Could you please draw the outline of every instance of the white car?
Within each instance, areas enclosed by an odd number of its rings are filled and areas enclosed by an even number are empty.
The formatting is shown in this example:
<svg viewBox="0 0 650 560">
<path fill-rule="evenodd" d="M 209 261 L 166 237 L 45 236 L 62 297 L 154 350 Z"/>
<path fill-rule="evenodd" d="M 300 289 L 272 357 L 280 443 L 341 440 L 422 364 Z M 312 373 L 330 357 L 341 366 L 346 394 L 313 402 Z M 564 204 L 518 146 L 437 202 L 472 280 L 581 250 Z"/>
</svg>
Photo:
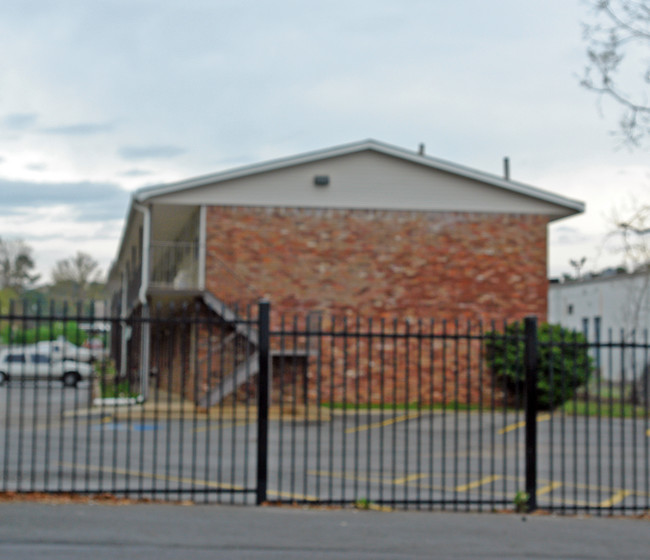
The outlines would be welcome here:
<svg viewBox="0 0 650 560">
<path fill-rule="evenodd" d="M 92 362 L 96 357 L 91 349 L 74 345 L 63 337 L 60 337 L 55 340 L 41 341 L 36 343 L 36 347 L 39 352 L 49 355 L 54 360 L 72 360 L 80 362 Z"/>
<path fill-rule="evenodd" d="M 74 387 L 81 380 L 91 379 L 93 375 L 93 369 L 90 364 L 67 359 L 57 360 L 33 347 L 19 347 L 0 350 L 0 384 L 13 380 L 59 379 L 65 386 Z"/>
</svg>

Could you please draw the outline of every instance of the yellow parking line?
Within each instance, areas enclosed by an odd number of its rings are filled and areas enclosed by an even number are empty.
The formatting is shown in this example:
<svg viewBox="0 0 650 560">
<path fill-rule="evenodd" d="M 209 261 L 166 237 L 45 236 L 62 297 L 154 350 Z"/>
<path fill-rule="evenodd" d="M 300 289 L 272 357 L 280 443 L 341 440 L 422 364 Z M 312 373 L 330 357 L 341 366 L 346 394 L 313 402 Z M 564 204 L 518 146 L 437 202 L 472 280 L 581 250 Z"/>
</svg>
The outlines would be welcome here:
<svg viewBox="0 0 650 560">
<path fill-rule="evenodd" d="M 423 478 L 427 477 L 429 475 L 426 473 L 424 474 L 420 473 L 416 473 L 402 478 L 395 479 L 391 482 L 394 484 L 403 484 Z"/>
<path fill-rule="evenodd" d="M 153 479 L 185 483 L 188 484 L 198 484 L 210 487 L 217 488 L 235 490 L 244 490 L 243 486 L 229 484 L 190 478 L 186 477 L 181 477 L 170 475 L 157 474 L 134 470 L 112 467 L 104 467 L 92 465 L 67 463 L 60 463 L 61 466 L 71 468 L 88 469 L 96 471 L 101 471 L 113 473 L 121 475 L 136 476 L 142 476 Z"/>
<path fill-rule="evenodd" d="M 468 484 L 462 485 L 455 487 L 455 491 L 464 492 L 471 489 L 476 488 L 480 486 L 494 482 L 502 478 L 498 475 L 491 475 L 481 479 Z"/>
<path fill-rule="evenodd" d="M 498 435 L 502 435 L 511 431 L 513 431 L 520 428 L 525 427 L 526 423 L 525 421 L 520 421 L 520 422 L 512 424 L 509 425 L 505 427 L 498 431 Z"/>
<path fill-rule="evenodd" d="M 505 427 L 498 431 L 498 435 L 502 435 L 509 432 L 522 428 L 526 426 L 526 420 L 511 424 Z M 547 413 L 543 414 L 537 415 L 537 422 L 540 422 L 550 420 L 551 415 Z"/>
<path fill-rule="evenodd" d="M 209 487 L 231 490 L 244 490 L 243 486 L 229 484 L 177 476 L 156 474 L 139 471 L 120 468 L 104 467 L 83 464 L 61 463 L 61 466 L 72 468 L 86 468 L 97 471 L 101 471 L 113 473 L 121 475 L 142 476 L 158 480 L 162 480 L 190 484 L 196 484 Z M 267 495 L 286 498 L 303 501 L 318 501 L 317 497 L 304 494 L 271 490 L 267 490 Z"/>
<path fill-rule="evenodd" d="M 549 493 L 563 485 L 563 483 L 559 482 L 555 481 L 557 482 L 552 482 L 549 484 L 540 488 L 536 491 L 537 496 L 538 496 Z"/>
<path fill-rule="evenodd" d="M 421 412 L 417 412 L 382 421 L 351 428 L 347 429 L 344 433 L 352 433 L 364 431 L 379 427 L 386 426 L 393 424 L 411 419 L 416 418 L 421 415 Z"/>
<path fill-rule="evenodd" d="M 610 498 L 602 502 L 590 502 L 583 500 L 575 500 L 565 499 L 563 503 L 570 505 L 607 508 L 619 503 L 627 497 L 633 495 L 648 497 L 647 493 L 630 490 L 623 490 L 602 486 L 579 484 L 567 484 L 557 481 L 548 481 L 548 483 L 537 490 L 537 495 L 542 496 L 562 487 L 583 489 L 591 491 L 599 491 L 612 494 Z M 308 474 L 318 476 L 336 478 L 336 479 L 397 485 L 404 484 L 423 478 L 431 476 L 432 478 L 441 477 L 440 473 L 416 473 L 400 478 L 393 479 L 373 477 L 357 476 L 340 472 L 308 470 Z M 522 482 L 522 477 L 491 475 L 470 483 L 454 487 L 427 483 L 422 486 L 424 488 L 449 492 L 455 491 L 462 492 L 501 480 L 506 480 Z M 504 497 L 509 496 L 505 493 Z"/>
<path fill-rule="evenodd" d="M 646 436 L 650 437 L 650 430 L 649 428 L 646 432 Z"/>
<path fill-rule="evenodd" d="M 626 490 L 621 490 L 613 495 L 611 498 L 600 503 L 600 507 L 611 507 L 623 501 L 625 498 L 634 492 Z"/>
</svg>

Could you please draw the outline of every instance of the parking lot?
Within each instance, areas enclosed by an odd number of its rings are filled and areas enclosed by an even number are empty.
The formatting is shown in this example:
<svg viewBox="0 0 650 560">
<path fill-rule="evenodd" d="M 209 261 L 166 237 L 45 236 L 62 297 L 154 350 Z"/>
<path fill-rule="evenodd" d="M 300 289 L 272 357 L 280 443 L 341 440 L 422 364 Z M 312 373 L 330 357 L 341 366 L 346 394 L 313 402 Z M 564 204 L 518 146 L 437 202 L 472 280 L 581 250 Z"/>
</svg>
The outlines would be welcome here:
<svg viewBox="0 0 650 560">
<path fill-rule="evenodd" d="M 159 394 L 144 407 L 92 406 L 88 383 L 65 389 L 58 383 L 10 384 L 0 387 L 0 457 L 2 490 L 98 493 L 107 492 L 135 497 L 205 502 L 254 503 L 257 484 L 257 408 L 251 404 L 202 412 L 192 408 L 179 408 Z M 267 500 L 289 502 L 354 503 L 363 507 L 407 507 L 468 510 L 512 509 L 525 485 L 525 458 L 523 413 L 488 410 L 333 410 L 314 408 L 298 415 L 273 409 L 269 426 Z M 559 413 L 538 416 L 538 507 L 565 510 L 603 509 L 612 512 L 622 509 L 643 510 L 649 508 L 649 430 L 647 418 L 625 419 L 570 416 Z"/>
</svg>

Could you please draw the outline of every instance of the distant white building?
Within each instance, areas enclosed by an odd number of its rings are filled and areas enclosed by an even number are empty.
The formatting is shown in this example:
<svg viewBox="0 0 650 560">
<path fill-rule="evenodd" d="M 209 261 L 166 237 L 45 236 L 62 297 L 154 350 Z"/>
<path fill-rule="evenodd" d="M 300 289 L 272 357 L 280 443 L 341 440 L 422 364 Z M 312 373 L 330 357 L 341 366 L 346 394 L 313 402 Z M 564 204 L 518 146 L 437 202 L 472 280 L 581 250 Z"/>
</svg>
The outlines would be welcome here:
<svg viewBox="0 0 650 560">
<path fill-rule="evenodd" d="M 551 281 L 548 298 L 548 319 L 550 323 L 555 323 L 587 334 L 590 343 L 598 341 L 605 344 L 614 343 L 615 347 L 602 347 L 599 353 L 593 352 L 599 363 L 601 373 L 604 379 L 625 380 L 639 379 L 650 367 L 650 272 L 624 273 L 607 271 L 599 276 L 589 276 L 579 280 Z"/>
</svg>

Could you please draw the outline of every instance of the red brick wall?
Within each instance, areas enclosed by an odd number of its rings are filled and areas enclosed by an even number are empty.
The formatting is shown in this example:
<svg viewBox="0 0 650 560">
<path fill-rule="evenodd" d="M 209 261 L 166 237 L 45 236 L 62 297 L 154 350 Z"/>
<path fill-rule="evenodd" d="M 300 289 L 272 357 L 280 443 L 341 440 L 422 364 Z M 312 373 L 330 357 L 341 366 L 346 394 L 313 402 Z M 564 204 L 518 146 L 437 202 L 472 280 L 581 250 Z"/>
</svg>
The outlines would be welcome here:
<svg viewBox="0 0 650 560">
<path fill-rule="evenodd" d="M 513 320 L 532 313 L 545 321 L 547 308 L 546 229 L 548 218 L 544 216 L 479 213 L 352 210 L 326 210 L 243 207 L 209 207 L 207 214 L 207 289 L 226 302 L 253 300 L 253 294 L 269 296 L 275 318 L 283 313 L 321 310 L 327 313 L 360 315 L 366 317 Z M 250 291 L 243 290 L 244 284 L 253 287 Z"/>
</svg>

